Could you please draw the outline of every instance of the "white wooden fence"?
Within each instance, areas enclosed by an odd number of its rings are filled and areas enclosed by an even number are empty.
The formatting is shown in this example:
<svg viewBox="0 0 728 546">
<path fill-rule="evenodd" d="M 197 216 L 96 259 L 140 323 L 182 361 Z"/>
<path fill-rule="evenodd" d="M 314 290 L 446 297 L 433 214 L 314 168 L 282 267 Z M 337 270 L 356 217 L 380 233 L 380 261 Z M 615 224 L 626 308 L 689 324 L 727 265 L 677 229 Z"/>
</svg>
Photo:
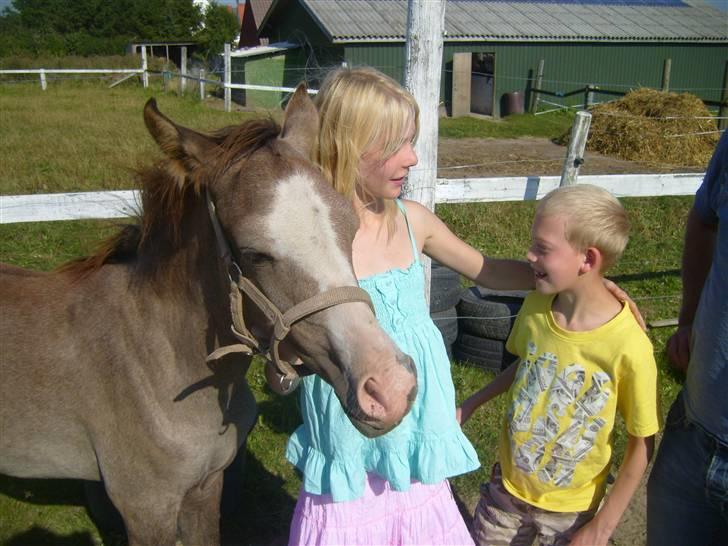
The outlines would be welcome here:
<svg viewBox="0 0 728 546">
<path fill-rule="evenodd" d="M 140 210 L 137 193 L 131 190 L 123 191 L 89 192 L 8 196 L 0 196 L 0 224 L 46 221 L 115 218 L 130 216 Z M 561 176 L 531 176 L 469 179 L 437 179 L 435 193 L 435 203 L 460 203 L 531 200 L 538 199 L 560 185 Z M 579 182 L 594 184 L 605 188 L 618 197 L 672 195 L 693 195 L 702 181 L 703 174 L 632 174 L 579 176 Z"/>
</svg>

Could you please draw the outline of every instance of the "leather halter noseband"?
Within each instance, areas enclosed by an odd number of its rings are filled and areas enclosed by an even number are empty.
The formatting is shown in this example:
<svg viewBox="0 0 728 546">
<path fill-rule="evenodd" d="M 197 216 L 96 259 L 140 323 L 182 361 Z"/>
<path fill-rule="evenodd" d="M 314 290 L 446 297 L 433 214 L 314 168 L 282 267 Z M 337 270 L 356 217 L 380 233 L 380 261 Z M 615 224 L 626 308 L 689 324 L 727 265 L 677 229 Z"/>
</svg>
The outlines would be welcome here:
<svg viewBox="0 0 728 546">
<path fill-rule="evenodd" d="M 336 287 L 317 294 L 295 305 L 283 313 L 259 290 L 251 280 L 244 276 L 239 265 L 235 262 L 228 242 L 217 217 L 214 204 L 207 191 L 206 200 L 209 214 L 215 232 L 219 254 L 225 265 L 230 285 L 230 301 L 232 321 L 231 330 L 233 334 L 241 343 L 218 348 L 207 357 L 207 361 L 214 360 L 233 352 L 241 352 L 247 354 L 261 354 L 274 366 L 280 378 L 280 389 L 283 394 L 288 394 L 296 389 L 300 380 L 299 374 L 291 363 L 279 357 L 279 344 L 288 334 L 293 324 L 306 317 L 333 306 L 350 302 L 364 302 L 374 311 L 371 300 L 367 292 L 356 286 L 346 286 Z M 259 308 L 273 325 L 273 330 L 266 346 L 256 339 L 245 324 L 243 308 L 243 292 Z"/>
</svg>

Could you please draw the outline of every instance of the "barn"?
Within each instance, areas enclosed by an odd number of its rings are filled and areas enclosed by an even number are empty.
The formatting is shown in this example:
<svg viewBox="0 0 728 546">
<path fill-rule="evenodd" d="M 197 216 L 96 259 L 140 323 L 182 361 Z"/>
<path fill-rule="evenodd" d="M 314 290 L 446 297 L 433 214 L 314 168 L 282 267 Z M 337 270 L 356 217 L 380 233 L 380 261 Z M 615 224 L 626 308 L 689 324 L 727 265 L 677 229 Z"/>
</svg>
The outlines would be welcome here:
<svg viewBox="0 0 728 546">
<path fill-rule="evenodd" d="M 725 92 L 728 69 L 728 13 L 699 0 L 448 0 L 446 6 L 441 100 L 449 115 L 473 113 L 497 117 L 524 108 L 533 108 L 538 97 L 541 108 L 610 100 L 636 87 L 666 88 L 672 91 L 696 93 L 710 106 L 718 106 Z M 375 66 L 401 81 L 404 68 L 407 0 L 275 0 L 259 25 L 258 34 L 272 43 L 295 43 L 300 47 L 254 57 L 240 57 L 233 60 L 233 82 L 291 86 L 303 79 L 314 85 L 329 66 L 340 64 Z M 267 81 L 252 81 L 252 74 Z"/>
</svg>

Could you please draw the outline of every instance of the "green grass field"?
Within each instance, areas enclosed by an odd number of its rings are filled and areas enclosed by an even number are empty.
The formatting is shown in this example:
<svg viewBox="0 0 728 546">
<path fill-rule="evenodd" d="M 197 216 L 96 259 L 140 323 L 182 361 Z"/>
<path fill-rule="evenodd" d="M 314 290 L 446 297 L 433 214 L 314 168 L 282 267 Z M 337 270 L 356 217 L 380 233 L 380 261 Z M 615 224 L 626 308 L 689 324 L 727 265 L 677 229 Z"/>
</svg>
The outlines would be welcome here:
<svg viewBox="0 0 728 546">
<path fill-rule="evenodd" d="M 43 93 L 36 84 L 0 85 L 0 131 L 2 135 L 0 195 L 127 188 L 133 187 L 131 169 L 158 156 L 142 122 L 141 109 L 148 96 L 157 95 L 161 110 L 181 124 L 205 131 L 238 122 L 249 114 L 223 112 L 209 104 L 131 85 L 112 89 L 89 83 L 51 86 Z M 300 421 L 295 399 L 274 396 L 266 387 L 259 362 L 252 367 L 248 377 L 260 406 L 260 418 L 249 440 L 245 479 L 246 493 L 239 511 L 222 523 L 226 544 L 270 545 L 286 533 L 301 478 L 282 457 L 286 439 Z M 684 221 L 693 199 L 684 197 L 626 198 L 624 202 L 633 223 L 633 235 L 624 257 L 610 275 L 636 300 L 647 320 L 677 317 L 680 288 L 679 269 Z M 31 481 L 0 477 L 0 544 L 16 545 L 51 544 L 118 544 L 118 537 L 101 537 L 85 512 L 80 483 L 71 481 Z M 0 225 L 0 261 L 46 270 L 92 250 L 96 241 L 117 229 L 118 220 Z M 455 233 L 486 254 L 501 257 L 522 257 L 527 249 L 533 202 L 438 206 L 437 213 Z M 454 491 L 465 506 L 471 507 L 494 459 L 503 403 L 499 400 L 478 412 L 463 428 L 481 456 L 482 470 L 453 479 Z M 524 116 L 509 123 L 480 120 L 443 120 L 441 135 L 464 137 L 558 136 L 571 124 L 568 115 Z M 672 328 L 650 330 L 660 371 L 660 397 L 665 411 L 677 392 L 681 379 L 668 369 L 663 353 Z M 493 375 L 456 362 L 451 369 L 460 400 L 488 381 Z M 617 457 L 621 456 L 625 436 L 620 431 L 617 436 Z"/>
</svg>

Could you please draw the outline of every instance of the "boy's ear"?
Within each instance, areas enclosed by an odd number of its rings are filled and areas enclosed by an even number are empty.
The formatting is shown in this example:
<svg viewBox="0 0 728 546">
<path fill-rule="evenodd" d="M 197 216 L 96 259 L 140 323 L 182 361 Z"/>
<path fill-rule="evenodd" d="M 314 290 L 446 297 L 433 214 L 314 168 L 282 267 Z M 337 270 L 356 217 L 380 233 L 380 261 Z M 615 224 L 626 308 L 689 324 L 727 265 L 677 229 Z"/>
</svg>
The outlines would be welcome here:
<svg viewBox="0 0 728 546">
<path fill-rule="evenodd" d="M 591 271 L 600 271 L 602 262 L 602 257 L 601 253 L 598 248 L 594 247 L 588 247 L 584 252 L 584 260 L 580 269 L 580 273 L 587 273 Z"/>
</svg>

